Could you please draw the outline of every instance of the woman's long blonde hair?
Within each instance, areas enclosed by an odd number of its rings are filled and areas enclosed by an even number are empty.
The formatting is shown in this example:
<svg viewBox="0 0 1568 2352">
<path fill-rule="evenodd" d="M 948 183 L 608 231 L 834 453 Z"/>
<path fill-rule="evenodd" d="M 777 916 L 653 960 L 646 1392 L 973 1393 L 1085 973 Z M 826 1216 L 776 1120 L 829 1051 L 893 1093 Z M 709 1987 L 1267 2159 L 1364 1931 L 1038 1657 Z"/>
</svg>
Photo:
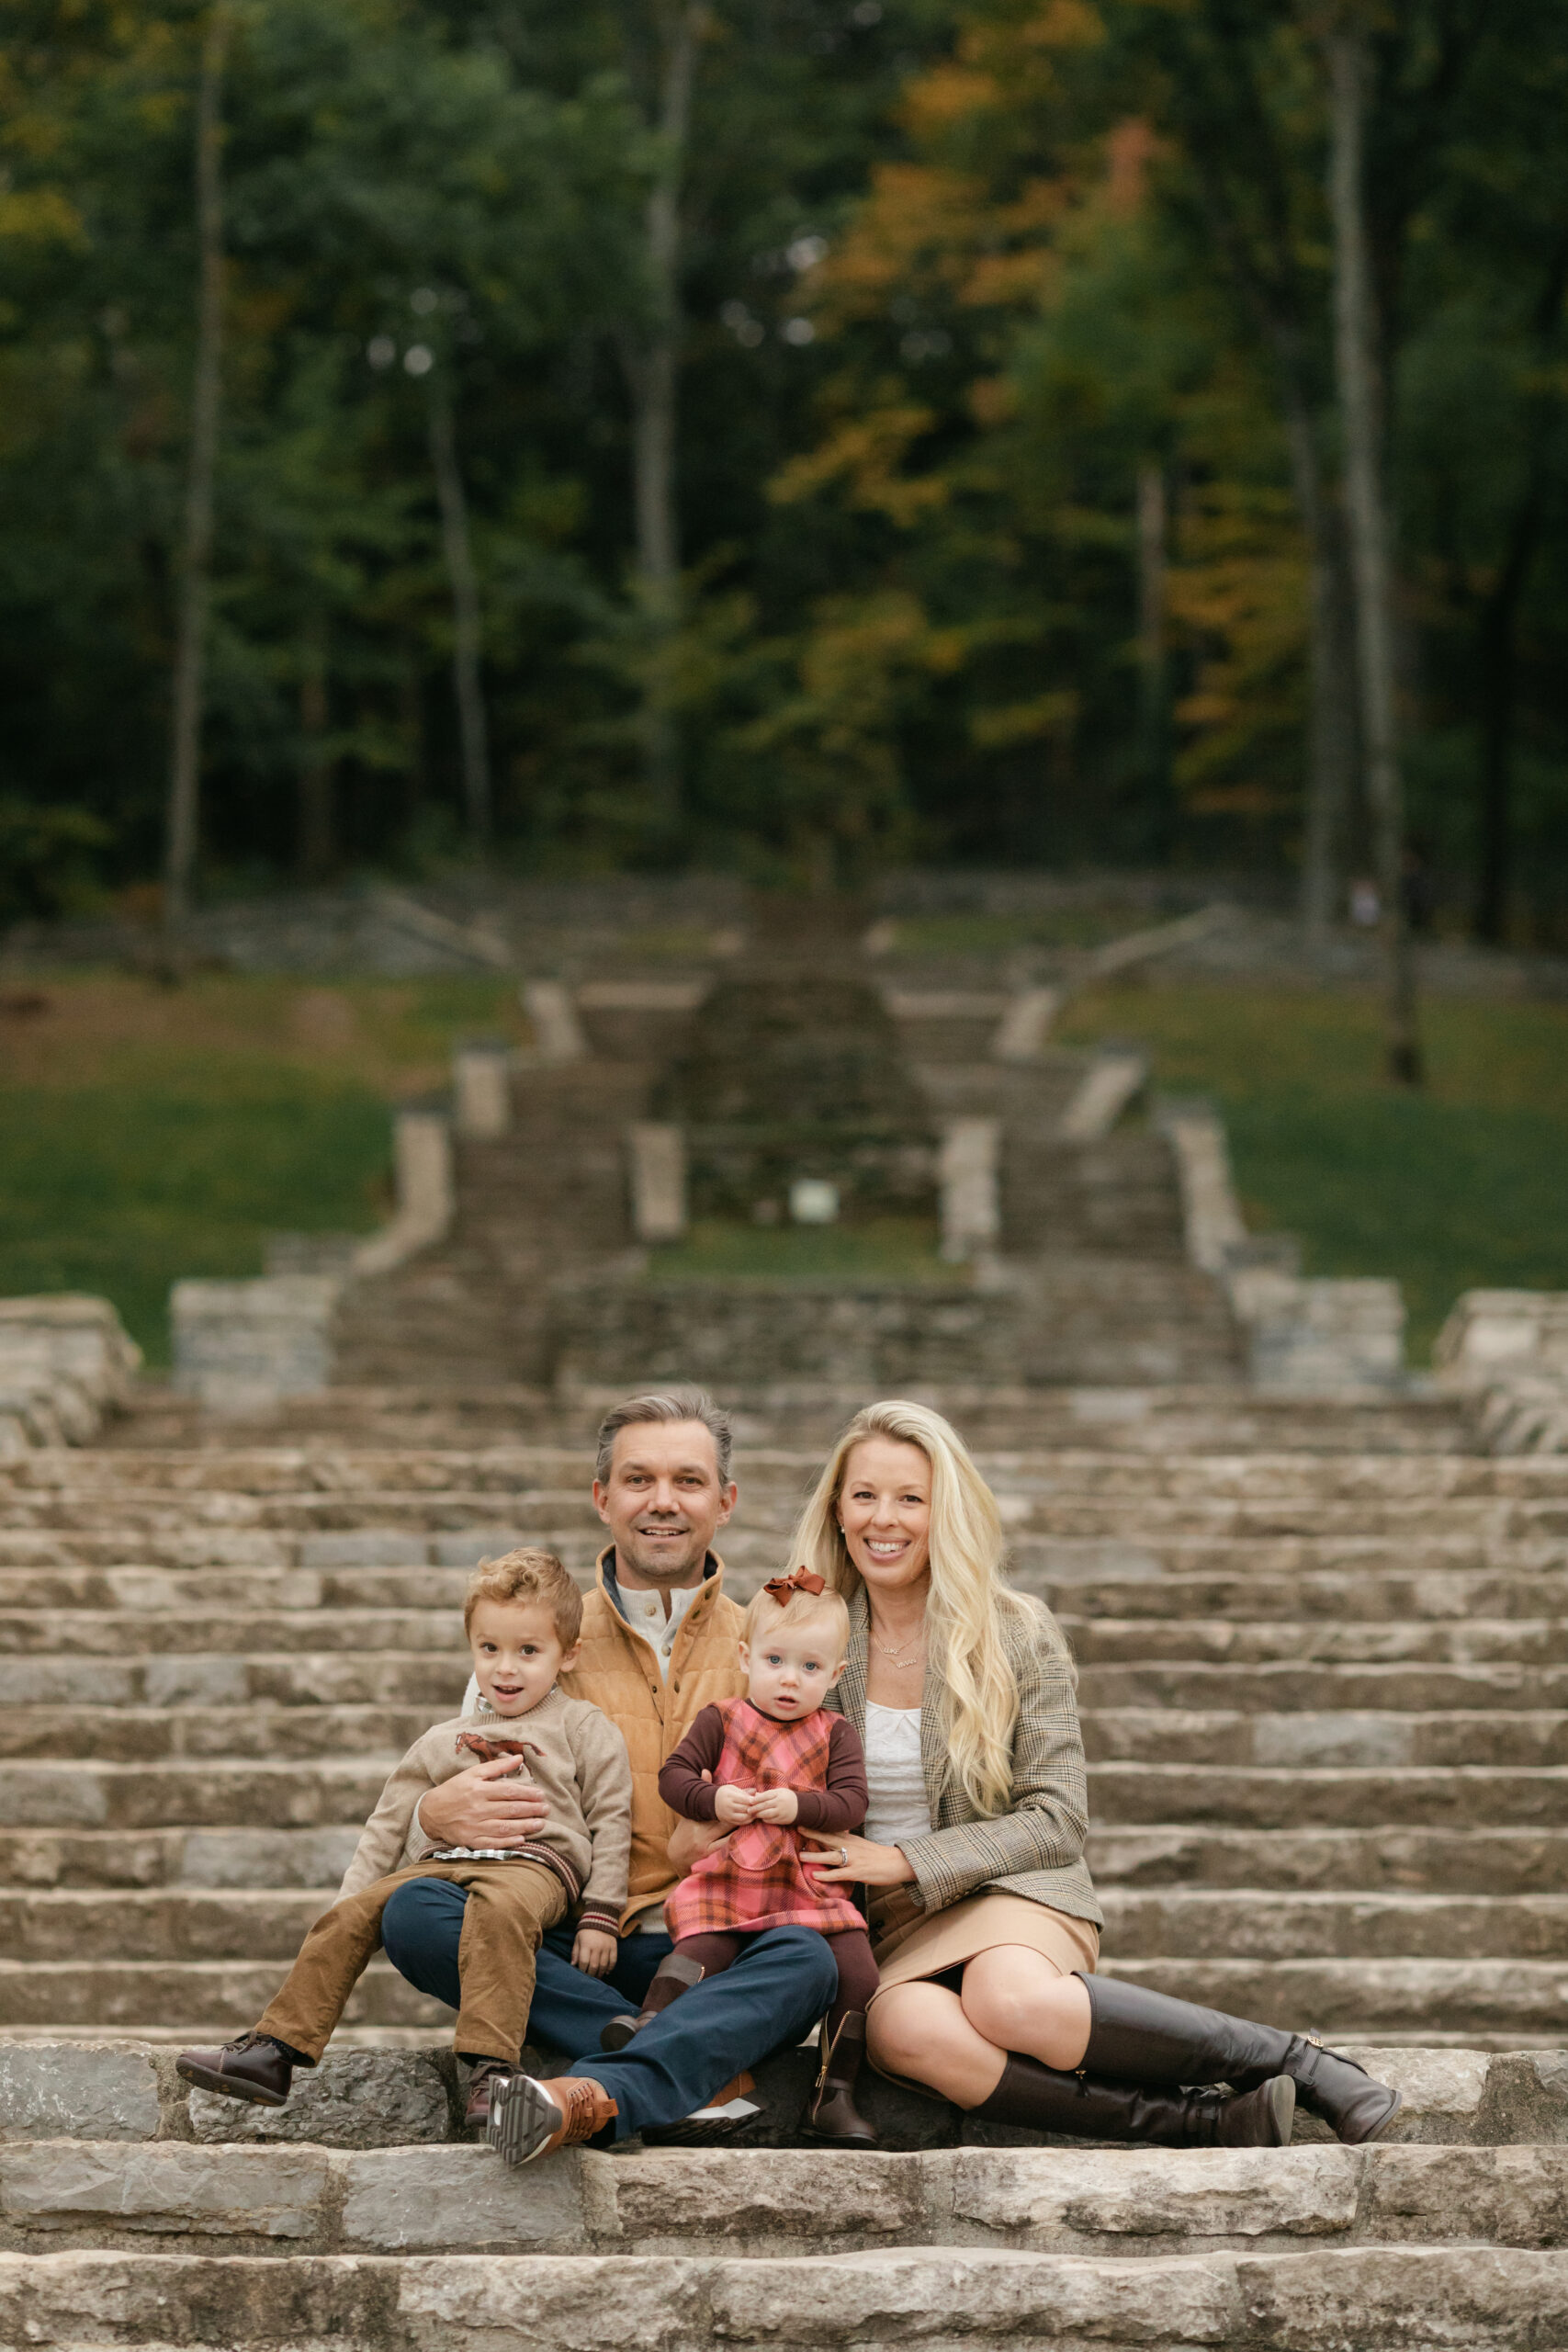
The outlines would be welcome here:
<svg viewBox="0 0 1568 2352">
<path fill-rule="evenodd" d="M 791 1565 L 807 1565 L 848 1599 L 863 1587 L 840 1527 L 838 1507 L 850 1455 L 856 1445 L 875 1437 L 915 1445 L 931 1467 L 930 1595 L 927 1611 L 928 1659 L 943 1688 L 945 1745 L 957 1778 L 980 1813 L 990 1816 L 1005 1809 L 1011 1792 L 1011 1757 L 1020 1703 L 1017 1682 L 1001 1635 L 1005 1618 L 1026 1619 L 1043 1632 L 1071 1673 L 1070 1655 L 1055 1621 L 1040 1603 L 1010 1589 L 1003 1573 L 1005 1542 L 998 1507 L 964 1442 L 942 1415 L 917 1402 L 897 1399 L 874 1403 L 858 1412 L 840 1438 L 794 1532 Z"/>
</svg>

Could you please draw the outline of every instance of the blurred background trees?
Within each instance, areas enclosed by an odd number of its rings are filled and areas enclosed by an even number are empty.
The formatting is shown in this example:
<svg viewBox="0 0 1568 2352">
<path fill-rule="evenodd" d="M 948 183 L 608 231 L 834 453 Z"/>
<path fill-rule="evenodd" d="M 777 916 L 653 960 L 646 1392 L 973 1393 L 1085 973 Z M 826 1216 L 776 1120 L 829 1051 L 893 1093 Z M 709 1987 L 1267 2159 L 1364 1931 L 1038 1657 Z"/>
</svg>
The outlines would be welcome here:
<svg viewBox="0 0 1568 2352">
<path fill-rule="evenodd" d="M 728 864 L 765 880 L 845 884 L 898 859 L 1229 866 L 1273 877 L 1319 929 L 1376 864 L 1376 798 L 1335 332 L 1330 57 L 1348 39 L 1359 52 L 1371 434 L 1385 511 L 1404 906 L 1488 938 L 1568 945 L 1568 722 L 1560 646 L 1568 609 L 1568 186 L 1557 163 L 1568 86 L 1567 1 L 1111 0 L 221 0 L 221 370 L 203 648 L 197 888 L 210 892 L 488 854 L 526 871 Z M 163 870 L 198 362 L 197 108 L 211 10 L 175 0 L 0 0 L 0 852 L 8 909 L 42 912 Z"/>
</svg>

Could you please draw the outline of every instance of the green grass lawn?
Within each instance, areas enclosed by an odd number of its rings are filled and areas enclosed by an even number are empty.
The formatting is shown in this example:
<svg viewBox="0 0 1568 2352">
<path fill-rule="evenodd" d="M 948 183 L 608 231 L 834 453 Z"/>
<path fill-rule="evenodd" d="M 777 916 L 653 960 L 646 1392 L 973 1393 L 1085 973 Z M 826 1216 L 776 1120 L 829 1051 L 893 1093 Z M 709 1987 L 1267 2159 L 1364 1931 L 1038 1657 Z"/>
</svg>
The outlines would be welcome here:
<svg viewBox="0 0 1568 2352">
<path fill-rule="evenodd" d="M 1109 990 L 1078 1001 L 1059 1032 L 1065 1043 L 1111 1035 L 1139 1038 L 1153 1054 L 1156 1085 L 1170 1091 L 1206 1091 L 1221 1104 L 1228 1120 L 1237 1186 L 1254 1228 L 1292 1230 L 1303 1238 L 1306 1272 L 1329 1275 L 1393 1274 L 1405 1286 L 1412 1362 L 1425 1362 L 1434 1335 L 1461 1291 L 1486 1284 L 1568 1289 L 1568 1009 L 1545 1004 L 1433 1001 L 1422 1008 L 1430 1082 L 1417 1095 L 1387 1087 L 1381 1076 L 1382 1049 L 1376 1006 L 1362 997 L 1183 986 Z"/>
<path fill-rule="evenodd" d="M 523 1034 L 513 989 L 491 978 L 312 988 L 290 980 L 206 976 L 175 989 L 117 976 L 74 978 L 0 995 L 0 1295 L 74 1288 L 109 1296 L 152 1363 L 168 1361 L 167 1290 L 180 1275 L 245 1277 L 261 1272 L 266 1235 L 280 1230 L 370 1230 L 390 1212 L 390 1108 L 396 1101 L 445 1084 L 451 1043 L 464 1033 Z"/>
<path fill-rule="evenodd" d="M 178 989 L 107 974 L 0 989 L 0 1294 L 75 1287 L 111 1297 L 153 1363 L 167 1360 L 166 1291 L 180 1275 L 246 1276 L 261 1271 L 265 1237 L 276 1230 L 368 1230 L 389 1211 L 390 1106 L 446 1085 L 452 1043 L 465 1035 L 525 1035 L 512 983 L 488 978 L 313 986 L 293 979 L 205 975 Z M 1228 1115 L 1239 1187 L 1253 1227 L 1301 1234 L 1310 1272 L 1397 1275 L 1410 1301 L 1412 1355 L 1418 1362 L 1459 1291 L 1480 1283 L 1568 1288 L 1568 1007 L 1442 1001 L 1423 1008 L 1432 1082 L 1416 1097 L 1383 1084 L 1375 1005 L 1356 996 L 1208 988 L 1123 988 L 1080 999 L 1061 1027 L 1066 1042 L 1136 1036 L 1152 1051 L 1159 1087 L 1213 1094 Z M 892 1217 L 846 1227 L 771 1229 L 699 1223 L 681 1246 L 655 1253 L 653 1278 L 942 1278 L 928 1220 Z"/>
</svg>

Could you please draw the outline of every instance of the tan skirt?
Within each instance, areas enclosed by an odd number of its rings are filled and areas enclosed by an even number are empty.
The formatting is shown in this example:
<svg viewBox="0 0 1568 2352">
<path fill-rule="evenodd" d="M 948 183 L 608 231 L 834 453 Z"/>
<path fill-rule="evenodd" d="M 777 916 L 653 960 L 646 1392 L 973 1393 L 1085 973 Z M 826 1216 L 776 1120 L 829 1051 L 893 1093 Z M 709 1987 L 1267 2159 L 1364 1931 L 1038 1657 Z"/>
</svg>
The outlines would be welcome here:
<svg viewBox="0 0 1568 2352">
<path fill-rule="evenodd" d="M 931 1917 L 920 1909 L 901 1887 L 871 1904 L 870 1928 L 882 1979 L 874 2001 L 895 1985 L 942 1976 L 987 1950 L 1012 1944 L 1037 1951 L 1062 1974 L 1095 1973 L 1100 1933 L 1093 1924 L 1021 1896 L 995 1890 L 966 1898 Z"/>
</svg>

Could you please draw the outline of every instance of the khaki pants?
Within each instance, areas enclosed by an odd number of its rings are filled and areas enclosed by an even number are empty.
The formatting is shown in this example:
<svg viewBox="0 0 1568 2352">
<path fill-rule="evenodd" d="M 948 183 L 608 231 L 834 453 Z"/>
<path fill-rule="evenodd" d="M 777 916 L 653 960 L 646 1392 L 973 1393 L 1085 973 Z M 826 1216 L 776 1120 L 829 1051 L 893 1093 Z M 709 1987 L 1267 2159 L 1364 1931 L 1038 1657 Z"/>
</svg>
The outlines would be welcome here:
<svg viewBox="0 0 1568 2352">
<path fill-rule="evenodd" d="M 543 1864 L 523 1860 L 434 1863 L 401 1868 L 335 1905 L 311 1927 L 292 1970 L 255 2029 L 318 2061 L 368 1959 L 381 1944 L 381 1912 L 394 1891 L 412 1879 L 443 1879 L 468 1889 L 458 1954 L 461 2002 L 453 2044 L 461 2053 L 515 2063 L 523 2047 L 535 1982 L 535 1955 L 544 1932 L 562 1919 L 568 1905 L 562 1881 Z"/>
</svg>

